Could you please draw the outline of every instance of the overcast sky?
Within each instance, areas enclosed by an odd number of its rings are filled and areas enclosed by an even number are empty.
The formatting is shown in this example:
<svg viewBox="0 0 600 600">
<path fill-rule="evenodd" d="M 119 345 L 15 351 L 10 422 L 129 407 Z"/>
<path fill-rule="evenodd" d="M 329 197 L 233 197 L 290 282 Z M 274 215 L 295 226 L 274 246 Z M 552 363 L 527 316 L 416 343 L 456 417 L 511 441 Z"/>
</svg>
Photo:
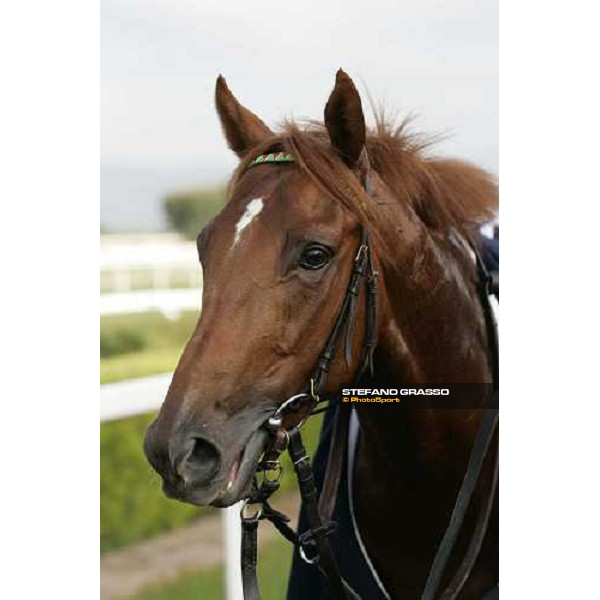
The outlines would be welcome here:
<svg viewBox="0 0 600 600">
<path fill-rule="evenodd" d="M 221 180 L 235 164 L 235 157 L 226 149 L 212 101 L 216 76 L 223 73 L 236 97 L 272 126 L 287 116 L 321 118 L 337 70 L 340 66 L 355 80 L 367 108 L 366 90 L 402 115 L 412 111 L 420 115 L 415 125 L 422 130 L 446 132 L 448 139 L 439 146 L 440 153 L 467 158 L 498 173 L 498 43 L 497 0 L 363 0 L 359 2 L 299 1 L 259 2 L 235 0 L 101 0 L 101 43 L 101 153 L 103 164 L 162 169 L 197 168 L 199 182 Z"/>
</svg>

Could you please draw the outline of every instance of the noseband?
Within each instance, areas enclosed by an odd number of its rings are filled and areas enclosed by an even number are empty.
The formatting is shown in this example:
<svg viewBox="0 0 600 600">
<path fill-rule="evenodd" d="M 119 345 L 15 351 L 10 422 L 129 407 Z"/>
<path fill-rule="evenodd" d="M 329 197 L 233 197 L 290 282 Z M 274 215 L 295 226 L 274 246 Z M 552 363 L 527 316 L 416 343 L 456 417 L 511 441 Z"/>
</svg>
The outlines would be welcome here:
<svg viewBox="0 0 600 600">
<path fill-rule="evenodd" d="M 353 261 L 345 296 L 328 338 L 313 369 L 310 379 L 301 392 L 290 397 L 278 407 L 264 425 L 271 435 L 271 440 L 258 466 L 251 493 L 241 508 L 242 536 L 241 564 L 244 600 L 261 600 L 256 576 L 257 556 L 257 530 L 260 520 L 270 520 L 283 536 L 297 547 L 303 560 L 318 567 L 327 579 L 337 600 L 362 600 L 340 574 L 328 537 L 338 525 L 331 521 L 343 462 L 343 453 L 335 450 L 347 437 L 350 410 L 337 410 L 326 472 L 320 497 L 315 483 L 310 460 L 301 438 L 300 428 L 307 418 L 329 408 L 314 410 L 318 404 L 330 400 L 323 395 L 337 346 L 346 332 L 343 343 L 345 365 L 350 370 L 352 365 L 355 322 L 361 284 L 365 287 L 365 327 L 355 380 L 367 370 L 373 377 L 374 351 L 377 343 L 378 297 L 378 273 L 374 268 L 373 254 L 366 229 L 361 224 L 359 245 Z M 471 455 L 450 523 L 436 555 L 421 600 L 433 600 L 459 531 L 497 426 L 498 409 L 486 409 Z M 288 525 L 290 519 L 269 505 L 269 498 L 279 487 L 282 472 L 278 457 L 287 449 L 291 457 L 309 527 L 304 533 L 298 534 Z M 494 480 L 478 521 L 478 534 L 473 536 L 466 556 L 450 585 L 441 596 L 442 600 L 453 600 L 462 589 L 474 563 L 485 534 L 497 482 L 497 461 Z M 490 361 L 497 394 L 497 338 L 493 313 L 488 297 L 492 280 L 474 247 L 477 264 L 480 296 L 491 346 Z M 249 166 L 294 162 L 293 156 L 285 151 L 258 156 Z"/>
</svg>

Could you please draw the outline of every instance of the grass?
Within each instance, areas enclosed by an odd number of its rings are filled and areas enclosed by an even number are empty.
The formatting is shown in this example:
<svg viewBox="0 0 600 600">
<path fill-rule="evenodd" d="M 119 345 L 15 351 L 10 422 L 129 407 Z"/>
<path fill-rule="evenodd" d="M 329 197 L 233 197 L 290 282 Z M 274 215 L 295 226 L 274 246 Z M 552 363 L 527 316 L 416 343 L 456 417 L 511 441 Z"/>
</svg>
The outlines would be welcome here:
<svg viewBox="0 0 600 600">
<path fill-rule="evenodd" d="M 182 348 L 176 349 L 149 349 L 121 356 L 105 358 L 101 360 L 100 371 L 100 380 L 101 384 L 142 377 L 173 371 L 177 364 Z"/>
<path fill-rule="evenodd" d="M 170 583 L 160 584 L 149 586 L 130 600 L 221 600 L 225 597 L 224 576 L 223 567 L 208 569 L 202 569 L 192 573 L 187 573 Z M 262 600 L 280 600 L 285 597 L 289 575 L 292 555 L 292 548 L 290 543 L 281 538 L 265 544 L 259 548 L 259 557 L 258 574 Z"/>
<path fill-rule="evenodd" d="M 175 367 L 187 341 L 193 332 L 198 316 L 196 311 L 183 312 L 176 320 L 171 320 L 158 312 L 101 317 L 100 364 L 100 383 L 107 383 L 172 371 Z"/>
<path fill-rule="evenodd" d="M 157 348 L 172 347 L 178 346 L 181 351 L 184 344 L 192 333 L 198 318 L 198 311 L 184 311 L 176 320 L 170 320 L 158 311 L 142 313 L 106 316 L 101 318 L 101 335 L 113 336 L 124 330 L 144 333 L 148 346 Z"/>
</svg>

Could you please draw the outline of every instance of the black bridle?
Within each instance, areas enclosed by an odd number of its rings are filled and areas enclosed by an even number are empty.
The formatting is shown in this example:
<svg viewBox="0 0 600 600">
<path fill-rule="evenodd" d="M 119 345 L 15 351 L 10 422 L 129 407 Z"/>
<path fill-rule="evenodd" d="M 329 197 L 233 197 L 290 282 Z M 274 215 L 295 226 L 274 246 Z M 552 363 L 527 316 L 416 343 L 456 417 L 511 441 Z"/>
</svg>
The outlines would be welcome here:
<svg viewBox="0 0 600 600">
<path fill-rule="evenodd" d="M 366 293 L 365 327 L 356 379 L 367 369 L 373 374 L 373 355 L 377 340 L 378 274 L 374 267 L 373 255 L 366 229 L 361 225 L 360 243 L 354 259 L 344 299 L 327 341 L 317 361 L 309 382 L 304 391 L 288 399 L 276 409 L 265 425 L 273 437 L 258 467 L 252 491 L 241 510 L 242 534 L 241 560 L 244 600 L 261 600 L 256 576 L 257 556 L 257 531 L 260 520 L 269 520 L 283 536 L 297 547 L 303 560 L 318 567 L 327 579 L 337 600 L 361 600 L 359 595 L 349 586 L 340 573 L 328 536 L 335 530 L 336 524 L 331 521 L 342 469 L 343 453 L 334 450 L 340 441 L 346 441 L 350 411 L 337 409 L 331 445 L 322 492 L 320 498 L 315 483 L 310 460 L 302 441 L 300 427 L 307 417 L 317 413 L 316 405 L 329 399 L 321 397 L 337 347 L 345 330 L 344 357 L 347 367 L 351 366 L 357 306 L 362 282 Z M 471 453 L 467 469 L 449 524 L 433 561 L 421 600 L 434 600 L 461 527 L 498 425 L 498 408 L 486 408 Z M 287 517 L 270 506 L 269 498 L 279 487 L 281 476 L 280 456 L 286 447 L 291 457 L 309 527 L 299 535 L 289 526 Z M 493 477 L 488 494 L 480 510 L 475 528 L 463 560 L 450 583 L 440 596 L 439 600 L 455 600 L 471 572 L 486 533 L 498 480 L 498 459 L 497 455 Z M 490 347 L 489 357 L 494 386 L 494 395 L 498 394 L 498 347 L 495 320 L 489 298 L 493 279 L 487 271 L 477 251 L 473 248 L 476 257 L 479 295 L 484 314 Z M 283 422 L 286 416 L 295 413 L 301 417 L 290 429 L 284 429 Z M 258 483 L 258 475 L 262 475 L 262 483 Z M 252 505 L 258 508 L 250 513 Z"/>
<path fill-rule="evenodd" d="M 265 426 L 274 437 L 258 468 L 263 475 L 263 481 L 259 486 L 255 480 L 253 492 L 245 502 L 241 512 L 242 530 L 242 577 L 245 600 L 260 600 L 260 595 L 256 577 L 258 521 L 265 519 L 271 521 L 282 534 L 298 548 L 303 559 L 310 564 L 316 564 L 329 581 L 337 597 L 346 600 L 359 600 L 359 596 L 349 587 L 340 574 L 328 537 L 335 527 L 329 518 L 331 514 L 329 510 L 323 515 L 309 457 L 302 441 L 300 428 L 306 416 L 289 429 L 283 429 L 283 420 L 286 414 L 305 411 L 305 415 L 317 414 L 315 407 L 327 398 L 321 399 L 320 395 L 326 384 L 331 364 L 335 356 L 335 351 L 345 331 L 344 348 L 344 358 L 349 368 L 352 362 L 354 333 L 358 301 L 362 281 L 366 291 L 365 332 L 361 348 L 357 378 L 368 368 L 372 374 L 373 366 L 373 354 L 376 344 L 378 274 L 373 265 L 372 252 L 366 230 L 361 226 L 360 243 L 353 262 L 346 293 L 328 339 L 318 359 L 305 391 L 291 397 L 278 407 Z M 298 536 L 288 525 L 289 519 L 271 507 L 268 502 L 269 497 L 278 489 L 281 475 L 281 468 L 278 461 L 280 454 L 287 448 L 292 460 L 310 529 Z M 341 470 L 341 460 L 329 480 L 336 481 L 335 489 L 321 495 L 322 502 L 335 493 Z M 251 515 L 246 514 L 249 505 L 259 505 L 259 509 Z M 335 498 L 329 498 L 328 503 L 335 506 Z"/>
</svg>

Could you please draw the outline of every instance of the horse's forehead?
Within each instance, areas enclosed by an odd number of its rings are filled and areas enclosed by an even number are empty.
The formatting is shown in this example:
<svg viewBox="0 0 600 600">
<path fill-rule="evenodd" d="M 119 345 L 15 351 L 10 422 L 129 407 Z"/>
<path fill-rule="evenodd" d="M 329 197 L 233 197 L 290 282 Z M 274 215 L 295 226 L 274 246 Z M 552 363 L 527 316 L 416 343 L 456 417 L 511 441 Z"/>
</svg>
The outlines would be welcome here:
<svg viewBox="0 0 600 600">
<path fill-rule="evenodd" d="M 326 218 L 334 218 L 341 213 L 340 208 L 321 191 L 308 177 L 297 172 L 290 172 L 283 175 L 275 173 L 273 178 L 264 178 L 259 185 L 251 186 L 242 186 L 233 193 L 228 207 L 229 219 L 235 221 L 235 230 L 238 241 L 240 232 L 244 231 L 258 220 L 265 220 L 275 225 L 280 225 L 288 227 L 295 224 L 309 223 L 314 220 L 320 220 Z"/>
</svg>

